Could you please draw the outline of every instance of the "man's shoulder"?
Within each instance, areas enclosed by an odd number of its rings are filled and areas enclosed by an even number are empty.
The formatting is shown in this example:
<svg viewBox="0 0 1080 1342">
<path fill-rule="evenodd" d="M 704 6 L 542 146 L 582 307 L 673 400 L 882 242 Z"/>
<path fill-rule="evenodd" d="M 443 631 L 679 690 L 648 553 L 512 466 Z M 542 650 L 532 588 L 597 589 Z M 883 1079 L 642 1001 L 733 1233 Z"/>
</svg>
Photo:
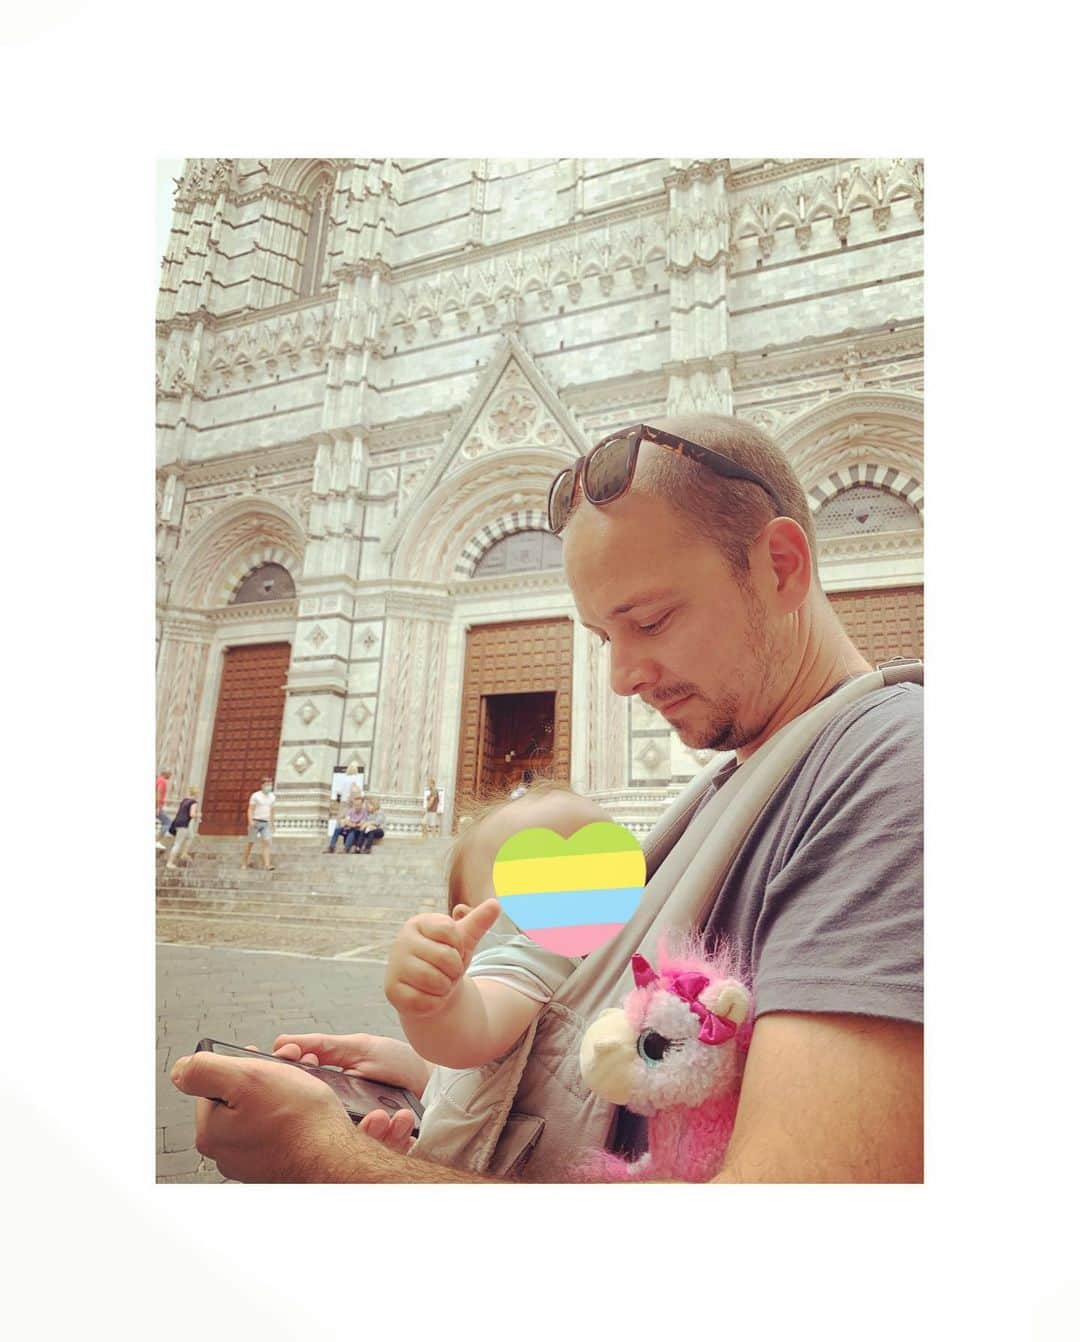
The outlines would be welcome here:
<svg viewBox="0 0 1080 1342">
<path fill-rule="evenodd" d="M 923 766 L 923 691 L 920 685 L 904 683 L 869 692 L 842 710 L 824 728 L 791 773 L 780 793 L 807 803 L 814 797 L 846 795 L 853 787 L 861 792 L 873 779 L 872 794 L 900 789 L 914 800 L 920 795 Z"/>
<path fill-rule="evenodd" d="M 895 745 L 921 746 L 923 725 L 924 691 L 921 685 L 905 682 L 896 685 L 886 686 L 862 696 L 844 709 L 824 728 L 815 744 L 815 749 L 862 750 L 878 741 L 891 743 Z"/>
</svg>

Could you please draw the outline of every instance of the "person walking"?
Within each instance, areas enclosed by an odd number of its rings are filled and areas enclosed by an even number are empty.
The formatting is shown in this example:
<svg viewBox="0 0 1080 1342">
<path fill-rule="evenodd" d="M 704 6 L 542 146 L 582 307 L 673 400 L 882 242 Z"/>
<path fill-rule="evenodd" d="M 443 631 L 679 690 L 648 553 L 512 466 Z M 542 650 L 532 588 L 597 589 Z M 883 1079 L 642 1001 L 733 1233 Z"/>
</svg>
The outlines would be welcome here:
<svg viewBox="0 0 1080 1342">
<path fill-rule="evenodd" d="M 441 835 L 442 817 L 444 806 L 444 793 L 438 786 L 435 777 L 429 777 L 423 799 L 422 833 L 425 840 L 430 836 L 437 838 Z"/>
<path fill-rule="evenodd" d="M 261 841 L 262 864 L 265 870 L 274 870 L 270 861 L 271 848 L 273 813 L 276 797 L 273 791 L 273 781 L 269 776 L 262 780 L 261 790 L 254 792 L 249 799 L 248 808 L 248 841 L 244 849 L 241 866 L 246 869 L 254 842 Z"/>
<path fill-rule="evenodd" d="M 157 850 L 166 851 L 168 846 L 163 842 L 163 837 L 170 827 L 171 821 L 164 809 L 168 784 L 171 777 L 171 771 L 162 769 L 157 773 L 155 788 L 155 810 L 159 836 L 156 844 Z"/>
<path fill-rule="evenodd" d="M 366 802 L 367 814 L 361 826 L 358 839 L 355 844 L 353 851 L 366 854 L 370 853 L 376 840 L 381 839 L 384 835 L 384 816 L 375 797 L 369 797 Z"/>
<path fill-rule="evenodd" d="M 198 804 L 198 789 L 189 786 L 181 801 L 175 817 L 168 831 L 175 839 L 166 863 L 167 868 L 176 870 L 182 857 L 186 862 L 190 860 L 187 855 L 196 833 L 200 814 Z"/>
</svg>

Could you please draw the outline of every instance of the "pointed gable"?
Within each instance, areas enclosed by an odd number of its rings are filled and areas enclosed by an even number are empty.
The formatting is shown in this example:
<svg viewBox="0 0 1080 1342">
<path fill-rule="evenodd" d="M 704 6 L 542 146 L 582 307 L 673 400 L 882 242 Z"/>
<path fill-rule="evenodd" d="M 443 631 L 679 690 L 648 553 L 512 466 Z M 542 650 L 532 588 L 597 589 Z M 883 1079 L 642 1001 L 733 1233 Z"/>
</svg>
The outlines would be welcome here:
<svg viewBox="0 0 1080 1342">
<path fill-rule="evenodd" d="M 571 459 L 587 451 L 588 444 L 577 424 L 517 337 L 512 333 L 504 337 L 442 449 L 432 463 L 423 482 L 398 517 L 382 545 L 384 553 L 392 551 L 412 519 L 435 489 L 480 457 L 509 449 L 518 451 L 532 447 L 558 451 Z"/>
</svg>

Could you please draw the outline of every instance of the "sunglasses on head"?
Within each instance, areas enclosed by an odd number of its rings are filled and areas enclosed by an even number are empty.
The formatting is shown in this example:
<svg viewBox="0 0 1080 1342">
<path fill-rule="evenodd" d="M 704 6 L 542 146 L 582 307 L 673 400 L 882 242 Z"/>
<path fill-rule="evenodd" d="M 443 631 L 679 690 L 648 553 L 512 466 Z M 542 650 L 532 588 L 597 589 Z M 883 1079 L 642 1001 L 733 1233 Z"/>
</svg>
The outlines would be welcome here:
<svg viewBox="0 0 1080 1342">
<path fill-rule="evenodd" d="M 558 535 L 566 525 L 571 513 L 579 479 L 586 499 L 595 506 L 607 504 L 625 493 L 633 480 L 640 444 L 647 441 L 695 461 L 721 476 L 755 484 L 766 492 L 780 515 L 786 515 L 786 511 L 773 487 L 760 476 L 713 448 L 709 448 L 644 424 L 639 424 L 610 435 L 594 445 L 589 452 L 556 476 L 549 491 L 548 508 L 549 529 Z"/>
</svg>

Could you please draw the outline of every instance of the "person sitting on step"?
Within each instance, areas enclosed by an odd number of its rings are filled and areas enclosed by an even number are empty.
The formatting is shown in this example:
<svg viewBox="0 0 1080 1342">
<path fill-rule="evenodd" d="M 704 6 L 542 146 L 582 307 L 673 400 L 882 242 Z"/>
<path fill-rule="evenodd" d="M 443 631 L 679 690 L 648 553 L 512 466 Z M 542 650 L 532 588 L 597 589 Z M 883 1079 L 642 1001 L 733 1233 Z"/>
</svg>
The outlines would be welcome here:
<svg viewBox="0 0 1080 1342">
<path fill-rule="evenodd" d="M 343 813 L 332 835 L 327 849 L 328 853 L 335 852 L 338 839 L 343 838 L 344 852 L 352 851 L 361 834 L 363 825 L 368 813 L 366 804 L 355 795 L 352 800 L 343 806 Z"/>
<path fill-rule="evenodd" d="M 370 853 L 375 842 L 384 836 L 384 815 L 379 806 L 377 798 L 369 796 L 366 802 L 367 813 L 362 823 L 359 837 L 353 850 L 365 854 Z"/>
</svg>

